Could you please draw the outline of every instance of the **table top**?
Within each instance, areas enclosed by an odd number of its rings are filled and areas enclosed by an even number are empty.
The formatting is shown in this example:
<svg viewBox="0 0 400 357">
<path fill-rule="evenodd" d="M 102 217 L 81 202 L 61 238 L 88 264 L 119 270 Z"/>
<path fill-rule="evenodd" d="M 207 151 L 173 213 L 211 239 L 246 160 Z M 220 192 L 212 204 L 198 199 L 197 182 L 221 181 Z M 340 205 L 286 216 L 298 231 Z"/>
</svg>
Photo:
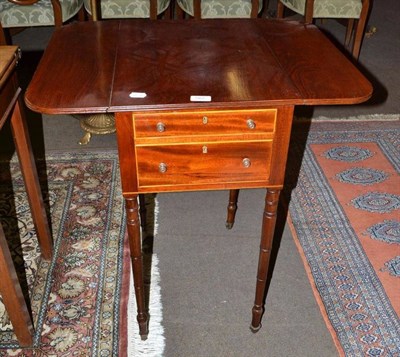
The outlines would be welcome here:
<svg viewBox="0 0 400 357">
<path fill-rule="evenodd" d="M 26 93 L 25 99 L 28 106 L 35 111 L 51 114 L 72 113 L 90 113 L 201 108 L 230 108 L 290 105 L 356 104 L 368 99 L 373 91 L 371 85 L 358 70 L 315 26 L 280 20 L 254 19 L 184 20 L 160 20 L 136 19 L 75 23 L 56 30 L 49 44 Z"/>
</svg>

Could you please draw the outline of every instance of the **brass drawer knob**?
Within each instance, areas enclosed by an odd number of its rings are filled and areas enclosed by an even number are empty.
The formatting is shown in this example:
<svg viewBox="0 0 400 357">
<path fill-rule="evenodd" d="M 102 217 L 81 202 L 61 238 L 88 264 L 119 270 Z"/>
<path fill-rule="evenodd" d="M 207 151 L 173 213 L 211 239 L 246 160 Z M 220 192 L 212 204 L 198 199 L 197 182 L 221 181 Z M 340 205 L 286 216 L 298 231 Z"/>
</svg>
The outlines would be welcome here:
<svg viewBox="0 0 400 357">
<path fill-rule="evenodd" d="M 251 165 L 251 160 L 248 158 L 244 158 L 242 161 L 243 165 L 245 168 L 249 168 Z"/>
<path fill-rule="evenodd" d="M 165 173 L 167 170 L 167 165 L 164 163 L 160 163 L 159 166 L 159 172 L 161 173 Z"/>
<path fill-rule="evenodd" d="M 165 124 L 161 122 L 159 122 L 158 124 L 157 122 L 156 128 L 159 133 L 160 131 L 160 133 L 165 131 Z"/>
<path fill-rule="evenodd" d="M 247 127 L 250 129 L 255 129 L 256 125 L 253 119 L 249 119 L 245 122 L 247 123 Z"/>
</svg>

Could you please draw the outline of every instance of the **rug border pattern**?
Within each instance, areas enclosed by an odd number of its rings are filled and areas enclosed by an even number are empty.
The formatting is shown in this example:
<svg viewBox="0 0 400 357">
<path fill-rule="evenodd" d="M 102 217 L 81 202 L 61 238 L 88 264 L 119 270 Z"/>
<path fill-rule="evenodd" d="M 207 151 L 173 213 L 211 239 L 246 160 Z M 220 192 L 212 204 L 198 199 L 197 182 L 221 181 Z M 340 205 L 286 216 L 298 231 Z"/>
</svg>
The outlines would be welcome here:
<svg viewBox="0 0 400 357">
<path fill-rule="evenodd" d="M 307 181 L 305 186 L 300 176 L 298 186 L 292 194 L 290 209 L 294 225 L 299 232 L 298 236 L 317 288 L 325 305 L 329 319 L 337 335 L 346 354 L 364 355 L 367 343 L 362 343 L 358 340 L 357 333 L 347 322 L 348 317 L 340 315 L 341 308 L 337 309 L 334 307 L 342 300 L 339 294 L 335 294 L 333 287 L 335 286 L 334 278 L 327 269 L 319 248 L 309 238 L 313 232 L 300 231 L 304 229 L 295 223 L 298 218 L 305 219 L 303 211 L 305 207 L 316 209 L 321 209 L 311 202 L 305 200 L 306 194 L 312 195 L 314 190 L 320 190 L 323 194 L 320 202 L 315 204 L 330 210 L 326 217 L 321 214 L 318 215 L 319 220 L 314 224 L 318 227 L 303 227 L 307 229 L 323 229 L 326 235 L 328 231 L 332 238 L 339 237 L 344 229 L 348 238 L 345 243 L 336 239 L 335 249 L 339 249 L 346 261 L 348 268 L 347 273 L 351 273 L 350 280 L 354 282 L 353 286 L 359 286 L 359 296 L 364 298 L 362 305 L 368 308 L 362 313 L 371 315 L 369 322 L 373 322 L 375 326 L 370 330 L 375 331 L 384 330 L 380 343 L 387 353 L 400 353 L 400 326 L 399 319 L 392 307 L 375 272 L 363 253 L 362 248 L 342 209 L 337 205 L 329 207 L 326 202 L 335 202 L 334 195 L 310 149 L 307 147 L 303 160 L 302 168 L 312 179 Z M 377 142 L 394 167 L 398 167 L 398 162 L 395 155 L 397 143 L 392 136 L 392 144 L 381 138 L 382 130 L 369 131 L 360 135 L 355 131 L 328 132 L 310 131 L 307 144 L 319 143 L 329 143 L 332 137 L 336 137 L 334 143 L 361 142 Z M 397 135 L 394 130 L 385 130 L 386 135 Z M 357 278 L 356 271 L 364 271 L 365 273 Z M 328 219 L 328 223 L 323 224 L 323 219 Z M 324 184 L 323 191 L 318 185 Z M 374 289 L 367 288 L 370 283 Z M 341 225 L 336 224 L 339 220 Z"/>
<path fill-rule="evenodd" d="M 112 170 L 112 176 L 110 179 L 110 185 L 112 184 L 109 197 L 107 211 L 107 225 L 103 235 L 107 242 L 103 240 L 103 245 L 107 246 L 110 239 L 110 226 L 113 218 L 119 229 L 118 233 L 114 238 L 118 253 L 113 254 L 118 255 L 116 265 L 117 272 L 121 275 L 123 262 L 122 256 L 123 252 L 123 245 L 125 226 L 125 214 L 120 186 L 119 164 L 117 150 L 104 151 L 81 152 L 75 153 L 54 152 L 47 154 L 45 160 L 47 164 L 52 161 L 59 163 L 73 160 L 80 161 L 96 158 L 106 160 L 111 162 Z M 15 354 L 19 351 L 25 353 L 41 353 L 41 340 L 46 313 L 53 282 L 49 278 L 56 267 L 62 236 L 63 228 L 66 223 L 68 214 L 68 210 L 63 210 L 60 220 L 57 227 L 53 227 L 54 242 L 53 259 L 49 262 L 42 261 L 41 265 L 48 266 L 47 276 L 42 294 L 42 300 L 35 321 L 35 330 L 33 338 L 33 345 L 28 349 L 22 349 L 17 343 L 1 344 L 0 355 L 8 349 L 13 349 Z M 104 289 L 107 289 L 105 279 L 106 261 L 109 255 L 108 251 L 104 249 L 101 256 L 102 260 L 100 267 L 96 300 L 95 305 L 95 316 L 91 344 L 91 349 L 90 354 L 96 356 L 100 354 L 102 339 L 101 333 L 102 327 L 102 320 L 100 316 L 102 304 L 102 297 L 104 293 Z M 113 340 L 109 350 L 112 355 L 118 355 L 120 348 L 120 305 L 121 301 L 120 297 L 122 282 L 122 276 L 118 276 L 115 280 L 115 284 L 110 288 L 114 295 L 112 304 L 114 309 L 112 320 L 113 326 L 112 336 Z M 73 183 L 68 183 L 68 192 L 65 198 L 64 204 L 69 206 L 72 196 Z M 115 207 L 119 205 L 120 214 L 116 217 L 112 218 L 116 213 L 110 208 Z M 11 164 L 18 163 L 18 158 L 14 155 L 10 162 Z M 110 337 L 103 337 L 105 343 L 109 345 Z"/>
</svg>

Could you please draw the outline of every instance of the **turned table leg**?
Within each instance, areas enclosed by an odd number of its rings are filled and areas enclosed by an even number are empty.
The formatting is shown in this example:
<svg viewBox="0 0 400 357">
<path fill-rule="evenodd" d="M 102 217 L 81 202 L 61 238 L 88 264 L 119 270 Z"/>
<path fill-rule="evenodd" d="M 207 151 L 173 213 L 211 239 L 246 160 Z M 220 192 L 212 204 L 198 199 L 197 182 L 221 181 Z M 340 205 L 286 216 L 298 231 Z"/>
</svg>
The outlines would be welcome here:
<svg viewBox="0 0 400 357">
<path fill-rule="evenodd" d="M 142 339 L 143 340 L 147 339 L 148 331 L 148 316 L 145 304 L 144 279 L 143 274 L 143 263 L 140 228 L 139 215 L 138 198 L 136 194 L 130 198 L 126 198 L 125 200 L 127 216 L 127 226 L 130 250 L 132 264 L 134 284 L 137 304 L 137 319 L 139 326 L 139 332 Z"/>
<path fill-rule="evenodd" d="M 272 245 L 277 215 L 277 210 L 280 192 L 280 190 L 272 189 L 267 189 L 264 212 L 263 217 L 261 239 L 259 257 L 258 270 L 254 305 L 252 311 L 252 322 L 250 328 L 253 332 L 257 332 L 261 327 L 261 319 L 263 312 L 263 307 L 266 284 L 268 276 L 268 271 Z"/>
<path fill-rule="evenodd" d="M 233 227 L 235 219 L 235 213 L 236 215 L 238 197 L 239 193 L 239 189 L 233 189 L 229 191 L 229 201 L 227 209 L 227 214 L 226 227 L 227 229 L 231 229 Z"/>
</svg>

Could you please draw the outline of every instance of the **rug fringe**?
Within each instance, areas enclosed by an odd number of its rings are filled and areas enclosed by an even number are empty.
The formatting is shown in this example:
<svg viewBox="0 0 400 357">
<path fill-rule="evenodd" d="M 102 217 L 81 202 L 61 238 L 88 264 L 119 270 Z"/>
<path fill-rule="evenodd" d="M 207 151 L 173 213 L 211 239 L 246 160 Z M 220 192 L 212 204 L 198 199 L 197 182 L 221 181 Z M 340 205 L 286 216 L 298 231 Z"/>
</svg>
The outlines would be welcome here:
<svg viewBox="0 0 400 357">
<path fill-rule="evenodd" d="M 163 316 L 162 313 L 161 290 L 160 283 L 160 275 L 158 267 L 158 258 L 156 254 L 152 254 L 151 261 L 151 282 L 150 293 L 149 312 L 150 316 L 149 327 L 149 333 L 148 338 L 145 342 L 140 339 L 139 330 L 136 318 L 137 310 L 136 300 L 134 294 L 134 290 L 132 274 L 132 269 L 130 276 L 130 282 L 128 306 L 128 357 L 135 357 L 143 356 L 148 357 L 159 357 L 163 355 L 165 344 L 164 329 L 162 325 Z M 154 200 L 154 236 L 156 236 L 158 229 L 158 220 L 159 204 L 156 197 Z"/>
<path fill-rule="evenodd" d="M 163 355 L 165 344 L 164 329 L 162 325 L 162 310 L 161 299 L 160 276 L 158 265 L 158 257 L 153 253 L 152 260 L 152 272 L 150 298 L 149 309 L 150 316 L 149 327 L 149 332 L 148 339 L 144 341 L 140 340 L 139 330 L 136 318 L 137 307 L 134 292 L 133 281 L 131 277 L 130 285 L 130 293 L 128 305 L 128 357 L 135 357 L 143 356 L 150 357 L 158 357 Z"/>
</svg>

